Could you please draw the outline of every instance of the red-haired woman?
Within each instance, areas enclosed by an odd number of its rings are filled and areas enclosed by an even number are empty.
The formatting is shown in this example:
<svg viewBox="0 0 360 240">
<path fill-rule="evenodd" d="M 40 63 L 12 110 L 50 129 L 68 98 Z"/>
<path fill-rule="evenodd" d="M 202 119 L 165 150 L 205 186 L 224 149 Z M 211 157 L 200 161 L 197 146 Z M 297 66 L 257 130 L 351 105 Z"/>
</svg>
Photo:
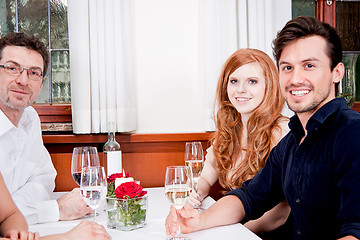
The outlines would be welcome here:
<svg viewBox="0 0 360 240">
<path fill-rule="evenodd" d="M 277 68 L 269 56 L 260 50 L 252 49 L 240 49 L 231 55 L 224 65 L 217 85 L 216 104 L 217 111 L 215 121 L 217 130 L 212 138 L 211 145 L 207 152 L 204 168 L 198 182 L 197 193 L 193 193 L 189 202 L 196 206 L 208 195 L 211 187 L 218 181 L 226 191 L 241 187 L 243 182 L 252 178 L 258 171 L 264 167 L 267 158 L 271 150 L 289 130 L 287 126 L 289 119 L 281 115 L 284 104 L 284 100 L 281 94 Z M 260 218 L 249 222 L 244 225 L 256 233 L 271 231 L 284 224 L 290 213 L 290 208 L 286 202 L 282 202 Z"/>
</svg>

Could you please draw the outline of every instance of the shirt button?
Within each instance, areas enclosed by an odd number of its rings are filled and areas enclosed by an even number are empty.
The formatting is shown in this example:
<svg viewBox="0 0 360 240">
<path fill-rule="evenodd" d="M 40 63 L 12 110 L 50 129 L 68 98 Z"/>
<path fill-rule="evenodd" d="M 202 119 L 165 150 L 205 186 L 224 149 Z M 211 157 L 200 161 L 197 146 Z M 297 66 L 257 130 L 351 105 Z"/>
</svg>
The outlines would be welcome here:
<svg viewBox="0 0 360 240">
<path fill-rule="evenodd" d="M 296 203 L 300 203 L 300 199 L 296 199 Z"/>
</svg>

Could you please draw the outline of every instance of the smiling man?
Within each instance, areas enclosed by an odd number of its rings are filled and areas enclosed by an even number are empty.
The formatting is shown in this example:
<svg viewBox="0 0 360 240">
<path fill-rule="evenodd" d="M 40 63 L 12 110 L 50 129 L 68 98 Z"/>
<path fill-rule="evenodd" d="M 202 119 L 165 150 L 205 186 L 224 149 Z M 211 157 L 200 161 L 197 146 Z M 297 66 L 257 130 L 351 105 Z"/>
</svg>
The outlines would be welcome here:
<svg viewBox="0 0 360 240">
<path fill-rule="evenodd" d="M 360 156 L 358 146 L 360 139 L 360 114 L 348 108 L 344 99 L 340 98 L 335 98 L 338 85 L 344 74 L 344 66 L 341 62 L 342 56 L 341 42 L 336 30 L 327 24 L 310 17 L 300 17 L 289 21 L 279 33 L 274 41 L 274 53 L 278 66 L 282 93 L 288 105 L 296 114 L 290 121 L 289 126 L 291 130 L 272 151 L 264 167 L 254 178 L 243 184 L 242 188 L 231 191 L 206 211 L 200 214 L 188 205 L 181 212 L 181 226 L 184 233 L 253 219 L 257 218 L 283 200 L 287 200 L 292 212 L 294 221 L 294 239 L 360 239 Z M 166 222 L 167 234 L 174 234 L 176 229 L 177 212 L 172 208 Z"/>
<path fill-rule="evenodd" d="M 33 223 L 62 220 L 67 220 L 77 218 L 91 212 L 82 199 L 78 188 L 57 200 L 49 200 L 49 194 L 54 190 L 56 173 L 48 152 L 43 144 L 39 117 L 34 109 L 30 105 L 35 101 L 41 90 L 48 65 L 48 52 L 45 46 L 36 38 L 23 33 L 12 33 L 0 39 L 0 169 L 10 194 L 18 207 L 29 223 Z"/>
</svg>

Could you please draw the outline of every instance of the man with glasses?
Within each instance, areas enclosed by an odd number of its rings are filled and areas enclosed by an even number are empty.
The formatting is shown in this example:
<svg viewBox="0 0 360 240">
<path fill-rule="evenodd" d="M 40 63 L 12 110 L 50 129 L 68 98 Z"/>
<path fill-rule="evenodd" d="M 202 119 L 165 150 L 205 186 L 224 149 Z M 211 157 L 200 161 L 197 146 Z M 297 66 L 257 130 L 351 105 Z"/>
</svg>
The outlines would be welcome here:
<svg viewBox="0 0 360 240">
<path fill-rule="evenodd" d="M 91 210 L 82 199 L 78 188 L 56 200 L 50 200 L 50 193 L 54 190 L 56 173 L 49 154 L 43 144 L 39 117 L 35 110 L 30 106 L 37 98 L 43 85 L 49 60 L 48 52 L 44 44 L 34 37 L 23 33 L 11 33 L 0 39 L 0 165 L 0 169 L 8 189 L 14 201 L 29 223 L 35 223 L 62 220 L 69 220 L 81 217 L 91 212 Z"/>
</svg>

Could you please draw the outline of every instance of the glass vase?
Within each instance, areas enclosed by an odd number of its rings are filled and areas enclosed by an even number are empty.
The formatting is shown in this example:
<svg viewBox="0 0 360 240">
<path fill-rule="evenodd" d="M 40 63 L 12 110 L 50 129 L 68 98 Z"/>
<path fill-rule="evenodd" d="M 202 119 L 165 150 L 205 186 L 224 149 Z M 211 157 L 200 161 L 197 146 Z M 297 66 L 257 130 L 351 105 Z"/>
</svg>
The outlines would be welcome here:
<svg viewBox="0 0 360 240">
<path fill-rule="evenodd" d="M 116 197 L 106 197 L 107 205 L 106 203 L 107 209 L 107 227 L 112 229 L 116 229 L 124 231 L 131 231 L 140 228 L 144 227 L 146 224 L 147 200 L 147 195 L 144 196 L 130 199 L 119 199 Z"/>
</svg>

